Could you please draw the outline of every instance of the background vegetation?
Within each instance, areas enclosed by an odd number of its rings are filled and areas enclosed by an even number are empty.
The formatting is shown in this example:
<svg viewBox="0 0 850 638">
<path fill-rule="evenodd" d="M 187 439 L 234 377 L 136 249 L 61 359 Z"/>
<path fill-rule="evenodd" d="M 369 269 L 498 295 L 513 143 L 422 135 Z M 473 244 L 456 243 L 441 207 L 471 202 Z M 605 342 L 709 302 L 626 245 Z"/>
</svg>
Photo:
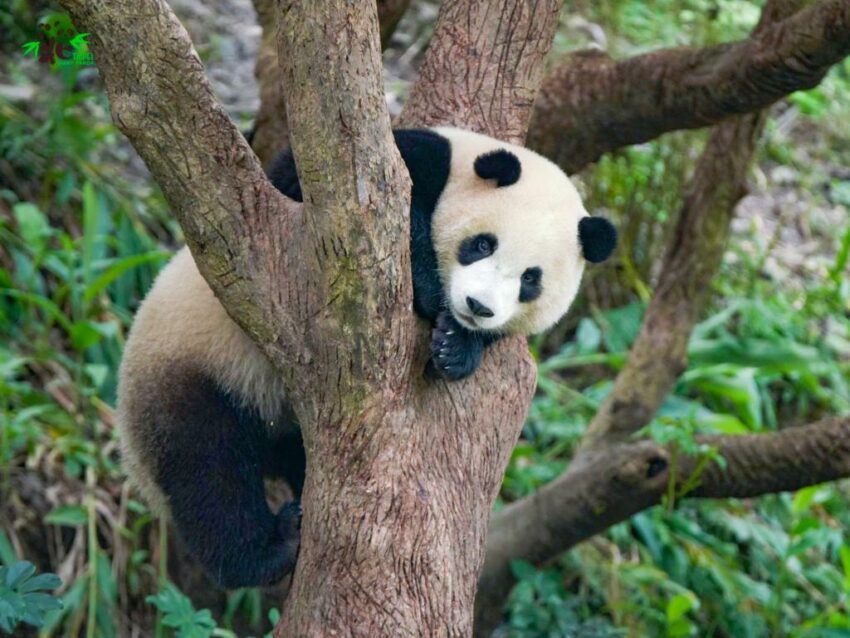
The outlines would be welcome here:
<svg viewBox="0 0 850 638">
<path fill-rule="evenodd" d="M 17 2 L 0 13 L 4 59 L 0 92 L 0 566 L 0 634 L 19 620 L 40 624 L 44 636 L 181 635 L 263 635 L 276 619 L 276 595 L 252 590 L 202 595 L 189 576 L 168 584 L 164 568 L 171 560 L 192 571 L 177 542 L 126 485 L 117 454 L 112 409 L 122 345 L 139 302 L 172 249 L 180 244 L 179 230 L 137 158 L 115 130 L 93 67 L 48 68 L 24 57 L 20 45 L 33 38 L 43 8 Z M 690 340 L 688 370 L 647 431 L 654 438 L 692 452 L 698 432 L 757 432 L 850 412 L 850 132 L 850 61 L 836 67 L 819 87 L 776 105 L 751 180 L 754 192 L 740 204 L 733 240 L 716 281 L 714 301 Z M 583 544 L 543 570 L 515 562 L 518 583 L 509 600 L 503 635 L 532 638 L 563 636 L 789 636 L 805 638 L 850 636 L 850 485 L 842 482 L 753 500 L 689 501 L 671 490 L 665 504 L 642 513 Z M 638 331 L 665 232 L 679 207 L 682 187 L 705 138 L 704 132 L 681 132 L 606 157 L 579 177 L 591 209 L 618 220 L 624 240 L 615 264 L 594 278 L 566 326 L 532 344 L 539 359 L 539 390 L 503 484 L 501 503 L 524 496 L 562 472 Z M 604 3 L 578 2 L 563 16 L 556 53 L 604 39 L 612 55 L 623 56 L 664 45 L 713 43 L 745 37 L 758 18 L 759 3 L 740 0 L 612 0 Z M 417 55 L 423 9 L 404 22 L 387 56 L 401 68 Z M 210 61 L 227 54 L 225 43 L 213 42 L 201 49 Z M 34 575 L 24 559 L 62 579 Z M 44 590 L 54 590 L 63 606 L 55 610 Z M 391 85 L 403 100 L 404 77 Z M 705 449 L 707 463 L 724 462 Z"/>
</svg>

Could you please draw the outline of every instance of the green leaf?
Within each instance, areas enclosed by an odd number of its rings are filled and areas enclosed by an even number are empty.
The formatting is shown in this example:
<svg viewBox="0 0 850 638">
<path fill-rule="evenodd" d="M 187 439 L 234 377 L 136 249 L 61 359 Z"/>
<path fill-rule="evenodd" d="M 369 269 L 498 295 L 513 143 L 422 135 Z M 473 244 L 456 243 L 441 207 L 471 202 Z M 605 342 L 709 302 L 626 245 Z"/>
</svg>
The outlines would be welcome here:
<svg viewBox="0 0 850 638">
<path fill-rule="evenodd" d="M 843 545 L 839 549 L 839 553 L 844 574 L 844 584 L 845 592 L 850 593 L 850 547 Z"/>
<path fill-rule="evenodd" d="M 603 340 L 609 353 L 622 352 L 628 350 L 639 332 L 644 310 L 644 304 L 634 303 L 622 307 L 606 311 L 598 317 L 602 326 Z"/>
<path fill-rule="evenodd" d="M 4 295 L 22 301 L 27 302 L 39 307 L 59 323 L 69 334 L 73 324 L 68 320 L 64 312 L 54 303 L 49 299 L 37 294 L 15 289 L 0 289 L 0 295 Z"/>
<path fill-rule="evenodd" d="M 74 349 L 81 352 L 101 341 L 102 336 L 101 332 L 96 328 L 92 322 L 88 321 L 78 321 L 73 324 L 69 333 L 72 345 Z"/>
<path fill-rule="evenodd" d="M 52 230 L 46 217 L 34 204 L 27 202 L 22 202 L 14 205 L 13 212 L 17 222 L 19 234 L 34 254 L 39 255 L 43 252 L 48 237 L 52 234 Z"/>
<path fill-rule="evenodd" d="M 510 563 L 511 570 L 515 578 L 520 581 L 526 581 L 535 578 L 538 572 L 534 565 L 526 561 L 520 560 L 512 560 Z"/>
<path fill-rule="evenodd" d="M 44 615 L 51 611 L 61 609 L 62 605 L 58 598 L 38 590 L 53 589 L 61 585 L 61 580 L 53 574 L 43 574 L 35 577 L 35 567 L 27 561 L 18 561 L 7 567 L 0 566 L 0 628 L 10 634 L 20 622 L 39 627 L 44 623 Z"/>
<path fill-rule="evenodd" d="M 27 561 L 18 561 L 6 569 L 4 581 L 5 585 L 11 589 L 15 589 L 20 586 L 23 582 L 35 573 L 35 566 L 31 563 Z"/>
<path fill-rule="evenodd" d="M 593 320 L 584 317 L 579 323 L 576 334 L 576 341 L 578 353 L 582 355 L 596 353 L 601 345 L 602 337 L 602 332 Z"/>
<path fill-rule="evenodd" d="M 85 302 L 89 303 L 108 286 L 125 273 L 132 269 L 142 265 L 167 260 L 172 254 L 164 251 L 151 251 L 151 252 L 135 255 L 119 260 L 92 281 L 86 288 L 84 295 Z"/>
<path fill-rule="evenodd" d="M 695 596 L 690 593 L 681 593 L 676 595 L 667 602 L 666 615 L 668 622 L 674 622 L 680 619 L 689 611 L 697 606 L 697 602 Z"/>
<path fill-rule="evenodd" d="M 51 590 L 59 588 L 63 581 L 55 574 L 51 573 L 37 574 L 31 578 L 18 588 L 20 592 L 25 593 L 34 592 L 40 590 Z"/>
<path fill-rule="evenodd" d="M 67 506 L 62 506 L 52 510 L 44 518 L 44 522 L 48 524 L 75 527 L 83 525 L 88 521 L 88 515 L 86 509 L 78 505 L 71 505 Z"/>
<path fill-rule="evenodd" d="M 155 596 L 149 596 L 146 600 L 160 610 L 164 615 L 162 621 L 164 625 L 176 629 L 178 638 L 209 638 L 216 629 L 216 625 L 209 610 L 205 609 L 196 612 L 190 600 L 172 584 L 168 584 Z"/>
<path fill-rule="evenodd" d="M 98 203 L 98 197 L 93 185 L 90 181 L 86 181 L 83 186 L 83 249 L 82 253 L 83 261 L 83 282 L 88 285 L 91 278 L 91 265 L 94 258 L 95 243 L 97 238 L 97 229 L 100 210 Z"/>
<path fill-rule="evenodd" d="M 801 113 L 817 118 L 823 115 L 829 109 L 829 100 L 820 88 L 815 88 L 807 91 L 798 91 L 791 94 L 788 99 L 798 107 Z"/>
</svg>

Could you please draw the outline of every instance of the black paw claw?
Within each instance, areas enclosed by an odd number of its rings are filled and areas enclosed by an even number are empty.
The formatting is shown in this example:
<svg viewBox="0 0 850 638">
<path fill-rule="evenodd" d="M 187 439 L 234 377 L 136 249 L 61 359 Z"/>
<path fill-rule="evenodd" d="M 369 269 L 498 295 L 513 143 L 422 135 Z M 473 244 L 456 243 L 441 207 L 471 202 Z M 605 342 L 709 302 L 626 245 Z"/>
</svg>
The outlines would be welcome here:
<svg viewBox="0 0 850 638">
<path fill-rule="evenodd" d="M 462 329 L 448 312 L 443 312 L 438 315 L 432 332 L 431 347 L 431 358 L 425 372 L 427 377 L 434 379 L 458 380 L 470 375 L 478 367 L 483 349 L 483 345 L 478 335 L 469 331 Z"/>
</svg>

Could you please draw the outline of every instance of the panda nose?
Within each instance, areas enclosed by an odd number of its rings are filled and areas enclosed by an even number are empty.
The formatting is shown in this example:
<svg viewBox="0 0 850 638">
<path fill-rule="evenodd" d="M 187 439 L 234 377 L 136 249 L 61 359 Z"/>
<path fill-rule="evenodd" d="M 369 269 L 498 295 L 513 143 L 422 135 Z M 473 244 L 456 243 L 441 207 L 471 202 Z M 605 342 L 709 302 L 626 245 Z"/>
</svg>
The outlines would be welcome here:
<svg viewBox="0 0 850 638">
<path fill-rule="evenodd" d="M 477 300 L 468 296 L 466 299 L 468 307 L 475 317 L 489 318 L 494 316 L 494 312 Z"/>
</svg>

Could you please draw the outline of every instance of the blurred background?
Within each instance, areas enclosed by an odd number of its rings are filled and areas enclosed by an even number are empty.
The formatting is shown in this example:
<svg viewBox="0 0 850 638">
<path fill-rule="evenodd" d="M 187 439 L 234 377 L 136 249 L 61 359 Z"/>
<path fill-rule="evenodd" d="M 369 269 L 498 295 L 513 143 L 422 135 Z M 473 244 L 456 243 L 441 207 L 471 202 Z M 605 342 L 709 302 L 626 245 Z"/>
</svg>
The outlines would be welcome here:
<svg viewBox="0 0 850 638">
<path fill-rule="evenodd" d="M 113 125 L 95 66 L 43 64 L 25 45 L 39 39 L 40 21 L 59 19 L 51 2 L 11 0 L 0 9 L 0 554 L 0 634 L 58 636 L 263 636 L 276 621 L 281 590 L 215 591 L 162 521 L 154 518 L 125 482 L 117 452 L 113 414 L 117 367 L 133 313 L 156 274 L 181 241 L 180 230 L 140 159 Z M 766 431 L 850 411 L 850 61 L 844 61 L 814 90 L 796 93 L 774 106 L 749 179 L 751 191 L 740 203 L 710 307 L 691 336 L 689 367 L 649 429 L 651 436 L 688 450 L 698 431 L 733 433 Z M 850 634 L 850 483 L 844 481 L 751 500 L 682 501 L 652 508 L 574 548 L 545 569 L 515 562 L 517 584 L 510 596 L 501 636 L 536 637 L 670 636 L 836 638 Z M 595 271 L 566 321 L 531 345 L 539 363 L 539 389 L 507 472 L 498 506 L 532 492 L 562 472 L 636 336 L 664 245 L 707 132 L 676 132 L 608 155 L 576 177 L 590 210 L 616 221 L 623 240 L 613 263 Z M 575 0 L 563 9 L 552 58 L 574 49 L 597 47 L 619 59 L 662 47 L 711 44 L 745 38 L 759 18 L 760 0 Z M 235 121 L 248 132 L 260 103 L 253 69 L 262 34 L 250 0 L 172 0 L 206 66 L 215 91 Z M 414 0 L 384 52 L 387 100 L 393 113 L 399 112 L 428 43 L 439 4 Z M 26 613 L 43 627 L 15 624 L 15 608 L 29 591 Z"/>
</svg>

